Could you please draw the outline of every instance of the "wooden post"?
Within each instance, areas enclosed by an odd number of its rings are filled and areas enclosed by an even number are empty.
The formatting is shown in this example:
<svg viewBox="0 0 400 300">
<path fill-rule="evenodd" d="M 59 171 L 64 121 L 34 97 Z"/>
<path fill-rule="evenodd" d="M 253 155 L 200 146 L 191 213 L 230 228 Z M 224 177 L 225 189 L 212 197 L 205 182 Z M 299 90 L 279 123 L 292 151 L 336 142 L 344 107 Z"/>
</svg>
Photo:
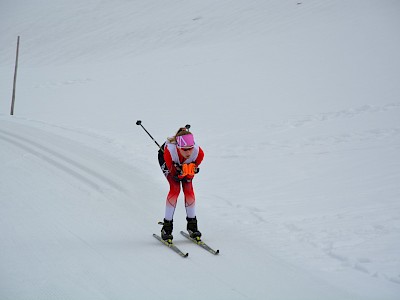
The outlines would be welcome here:
<svg viewBox="0 0 400 300">
<path fill-rule="evenodd" d="M 15 102 L 16 84 L 17 72 L 18 64 L 19 48 L 20 36 L 18 36 L 17 41 L 16 57 L 15 66 L 14 78 L 13 85 L 13 92 L 12 97 L 11 110 L 10 115 L 14 115 L 14 106 Z"/>
</svg>

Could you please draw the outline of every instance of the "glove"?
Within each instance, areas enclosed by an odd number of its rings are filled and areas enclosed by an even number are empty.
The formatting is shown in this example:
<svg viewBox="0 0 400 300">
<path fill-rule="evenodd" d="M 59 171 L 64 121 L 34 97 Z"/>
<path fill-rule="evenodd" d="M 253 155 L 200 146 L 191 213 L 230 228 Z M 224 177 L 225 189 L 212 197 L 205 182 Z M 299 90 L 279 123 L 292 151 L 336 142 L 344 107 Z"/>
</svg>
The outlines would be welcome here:
<svg viewBox="0 0 400 300">
<path fill-rule="evenodd" d="M 193 179 L 193 176 L 197 173 L 196 171 L 197 167 L 195 163 L 191 163 L 189 164 L 183 164 L 182 167 L 182 174 L 184 174 L 186 176 L 191 176 Z"/>
<path fill-rule="evenodd" d="M 184 164 L 181 166 L 180 166 L 177 164 L 175 164 L 175 167 L 177 171 L 177 179 L 180 180 L 184 180 L 185 178 L 191 180 L 194 176 L 194 175 L 198 173 L 198 169 L 195 163 L 192 163 L 188 164 Z"/>
</svg>

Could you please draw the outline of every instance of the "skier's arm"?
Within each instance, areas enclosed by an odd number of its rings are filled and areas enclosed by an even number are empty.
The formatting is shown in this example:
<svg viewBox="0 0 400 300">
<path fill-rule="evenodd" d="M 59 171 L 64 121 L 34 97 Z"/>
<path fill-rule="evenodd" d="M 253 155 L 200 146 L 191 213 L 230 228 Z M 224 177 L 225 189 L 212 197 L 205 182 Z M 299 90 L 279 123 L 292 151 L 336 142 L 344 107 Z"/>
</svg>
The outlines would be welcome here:
<svg viewBox="0 0 400 300">
<path fill-rule="evenodd" d="M 196 166 L 199 166 L 201 163 L 204 157 L 204 153 L 201 147 L 199 147 L 199 152 L 197 157 L 195 161 Z"/>
<path fill-rule="evenodd" d="M 168 149 L 169 148 L 165 147 L 164 152 L 164 159 L 167 167 L 171 175 L 176 175 L 177 171 L 174 165 L 171 154 Z"/>
</svg>

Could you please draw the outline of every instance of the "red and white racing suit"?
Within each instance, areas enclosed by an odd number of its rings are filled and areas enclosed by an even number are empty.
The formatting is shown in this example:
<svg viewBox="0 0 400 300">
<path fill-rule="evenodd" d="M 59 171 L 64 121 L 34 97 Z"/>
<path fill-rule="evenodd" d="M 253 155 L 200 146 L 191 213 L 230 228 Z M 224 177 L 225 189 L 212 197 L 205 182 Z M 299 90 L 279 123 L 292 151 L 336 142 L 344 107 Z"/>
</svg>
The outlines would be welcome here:
<svg viewBox="0 0 400 300">
<path fill-rule="evenodd" d="M 187 160 L 182 156 L 177 148 L 176 144 L 167 142 L 163 145 L 164 153 L 159 150 L 159 160 L 160 166 L 170 186 L 170 189 L 166 199 L 165 220 L 172 220 L 182 185 L 187 216 L 189 218 L 193 218 L 196 216 L 195 207 L 195 196 L 192 183 L 193 176 L 187 175 L 182 179 L 178 179 L 179 173 L 174 165 L 182 166 L 184 164 L 195 163 L 197 167 L 200 165 L 204 157 L 204 152 L 199 146 L 195 145 L 191 155 Z"/>
</svg>

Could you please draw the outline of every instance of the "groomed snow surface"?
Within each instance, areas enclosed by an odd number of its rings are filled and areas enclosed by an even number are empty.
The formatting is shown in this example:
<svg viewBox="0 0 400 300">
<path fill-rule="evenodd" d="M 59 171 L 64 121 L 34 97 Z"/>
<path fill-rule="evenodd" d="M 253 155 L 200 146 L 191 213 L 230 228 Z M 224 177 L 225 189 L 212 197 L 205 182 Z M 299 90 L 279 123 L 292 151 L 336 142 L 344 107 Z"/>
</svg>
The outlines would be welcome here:
<svg viewBox="0 0 400 300">
<path fill-rule="evenodd" d="M 283 299 L 400 299 L 400 0 L 303 1 L 281 0 L 205 0 L 201 1 L 123 0 L 84 1 L 72 0 L 1 0 L 0 8 L 0 299 Z M 181 126 L 190 123 L 197 142 L 205 150 L 205 159 L 195 180 L 199 226 L 207 243 L 221 251 L 220 255 L 213 256 L 178 234 L 186 225 L 182 195 L 174 217 L 174 242 L 190 256 L 182 259 L 151 236 L 160 230 L 168 186 L 158 166 L 157 147 L 140 127 L 134 124 L 139 118 L 160 144 Z M 21 36 L 15 115 L 9 116 L 17 36 Z"/>
</svg>

